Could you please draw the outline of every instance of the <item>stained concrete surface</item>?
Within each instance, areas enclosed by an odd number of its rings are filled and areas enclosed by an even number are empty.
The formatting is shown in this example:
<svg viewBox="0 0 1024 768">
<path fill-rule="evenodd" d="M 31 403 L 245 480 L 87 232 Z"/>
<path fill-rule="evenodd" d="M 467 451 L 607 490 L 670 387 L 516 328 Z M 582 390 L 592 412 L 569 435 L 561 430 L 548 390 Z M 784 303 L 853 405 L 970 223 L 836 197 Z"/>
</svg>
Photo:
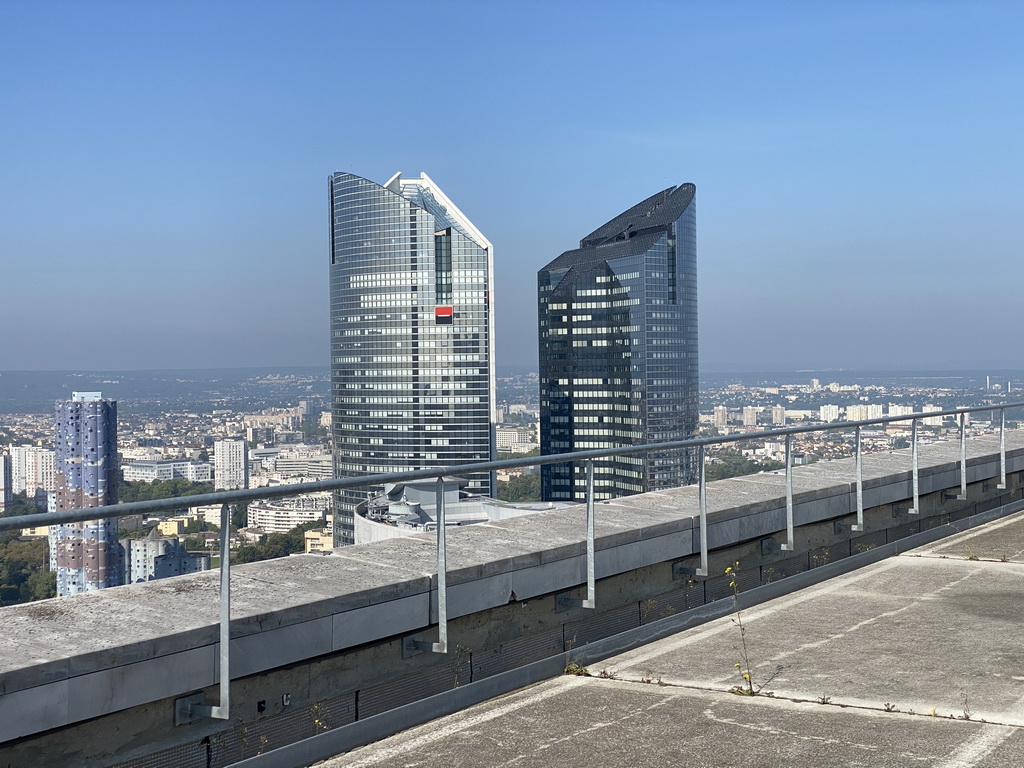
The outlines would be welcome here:
<svg viewBox="0 0 1024 768">
<path fill-rule="evenodd" d="M 909 766 L 1017 766 L 1024 747 L 1024 733 L 1020 729 L 992 726 L 973 721 L 947 720 L 871 710 L 858 710 L 765 698 L 742 698 L 723 693 L 601 679 L 560 678 L 420 727 L 328 762 L 329 767 L 402 766 L 406 768 L 462 768 L 466 766 L 516 766 L 522 768 L 560 766 L 641 768 L 672 765 L 699 766 L 823 766 L 830 765 L 905 768 Z M 985 751 L 985 763 L 964 762 Z"/>
<path fill-rule="evenodd" d="M 412 768 L 490 766 L 731 766 L 936 766 L 946 768 L 1020 766 L 1024 761 L 1024 512 L 744 611 L 589 666 L 590 677 L 566 676 L 524 689 L 327 761 L 329 768 L 386 765 Z M 762 695 L 751 697 L 731 694 L 747 664 Z"/>
</svg>

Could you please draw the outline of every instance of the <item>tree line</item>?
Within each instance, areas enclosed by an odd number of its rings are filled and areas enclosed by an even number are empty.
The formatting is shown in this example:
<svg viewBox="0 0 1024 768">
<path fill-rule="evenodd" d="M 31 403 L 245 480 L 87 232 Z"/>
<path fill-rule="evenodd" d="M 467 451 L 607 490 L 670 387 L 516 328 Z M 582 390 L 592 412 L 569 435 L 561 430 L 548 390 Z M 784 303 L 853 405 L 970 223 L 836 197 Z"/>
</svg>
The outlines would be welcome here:
<svg viewBox="0 0 1024 768">
<path fill-rule="evenodd" d="M 56 575 L 49 571 L 49 548 L 47 539 L 19 540 L 17 532 L 0 533 L 0 605 L 9 605 L 43 599 L 56 596 Z"/>
</svg>

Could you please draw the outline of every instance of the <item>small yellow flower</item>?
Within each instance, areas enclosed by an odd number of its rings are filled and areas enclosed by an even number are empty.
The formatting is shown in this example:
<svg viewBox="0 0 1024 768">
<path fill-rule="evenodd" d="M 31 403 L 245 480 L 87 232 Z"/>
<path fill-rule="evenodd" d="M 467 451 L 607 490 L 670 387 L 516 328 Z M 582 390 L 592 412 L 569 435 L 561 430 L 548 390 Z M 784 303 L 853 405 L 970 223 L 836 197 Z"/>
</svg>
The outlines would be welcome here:
<svg viewBox="0 0 1024 768">
<path fill-rule="evenodd" d="M 734 667 L 739 668 L 741 667 L 741 664 L 738 662 L 734 664 Z"/>
<path fill-rule="evenodd" d="M 743 672 L 742 677 L 744 680 L 748 680 L 750 676 L 746 673 L 744 673 Z"/>
<path fill-rule="evenodd" d="M 732 572 L 733 568 L 730 566 L 731 567 L 727 567 L 724 572 L 726 574 L 728 574 Z"/>
</svg>

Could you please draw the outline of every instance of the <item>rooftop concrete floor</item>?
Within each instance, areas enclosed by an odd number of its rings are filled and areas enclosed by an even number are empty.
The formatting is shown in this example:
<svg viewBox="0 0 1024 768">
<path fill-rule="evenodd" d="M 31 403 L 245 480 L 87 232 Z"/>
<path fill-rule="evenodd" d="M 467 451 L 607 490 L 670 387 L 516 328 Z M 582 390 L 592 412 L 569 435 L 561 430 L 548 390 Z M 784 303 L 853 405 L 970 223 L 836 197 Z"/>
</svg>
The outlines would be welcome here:
<svg viewBox="0 0 1024 768">
<path fill-rule="evenodd" d="M 1021 766 L 1024 758 L 1024 515 L 1020 513 L 742 612 L 743 637 L 735 617 L 721 619 L 590 666 L 590 677 L 566 675 L 513 693 L 327 761 L 328 767 L 383 766 L 462 768 L 473 766 L 565 767 L 718 766 L 938 766 L 942 768 Z M 758 696 L 741 696 L 729 691 L 742 681 L 744 636 L 754 687 L 764 686 Z"/>
</svg>

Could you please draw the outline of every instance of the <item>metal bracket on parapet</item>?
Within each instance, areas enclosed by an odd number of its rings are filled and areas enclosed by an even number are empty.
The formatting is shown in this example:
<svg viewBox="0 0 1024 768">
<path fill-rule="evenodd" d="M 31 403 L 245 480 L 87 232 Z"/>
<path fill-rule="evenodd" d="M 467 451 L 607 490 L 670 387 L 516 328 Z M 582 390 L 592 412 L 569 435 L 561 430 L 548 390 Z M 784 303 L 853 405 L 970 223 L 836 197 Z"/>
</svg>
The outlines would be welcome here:
<svg viewBox="0 0 1024 768">
<path fill-rule="evenodd" d="M 565 591 L 567 592 L 557 593 L 555 597 L 555 613 L 564 612 L 573 608 L 580 608 L 593 609 L 595 606 L 595 601 L 590 599 L 581 599 L 572 597 L 572 591 Z"/>
<path fill-rule="evenodd" d="M 967 500 L 967 495 L 953 492 L 943 491 L 941 495 L 941 500 L 943 503 L 947 501 L 956 500 Z"/>
<path fill-rule="evenodd" d="M 220 706 L 205 705 L 205 696 L 202 692 L 177 699 L 174 703 L 174 726 L 178 726 L 190 724 L 211 718 L 218 719 L 226 719 Z"/>
<path fill-rule="evenodd" d="M 839 519 L 833 520 L 833 529 L 834 535 L 843 535 L 852 532 L 858 532 L 863 530 L 863 527 L 856 524 L 852 524 Z"/>
<path fill-rule="evenodd" d="M 677 561 L 672 564 L 672 574 L 673 580 L 679 580 L 684 579 L 692 581 L 706 581 L 708 577 L 705 573 L 702 573 L 700 568 L 689 567 L 684 564 L 684 561 Z"/>
<path fill-rule="evenodd" d="M 435 642 L 423 639 L 425 637 L 424 633 L 419 633 L 414 635 L 410 635 L 403 638 L 402 646 L 403 658 L 409 658 L 425 652 L 447 654 L 447 642 Z"/>
<path fill-rule="evenodd" d="M 919 514 L 919 510 L 912 505 L 904 504 L 892 504 L 892 516 L 896 518 L 906 514 L 914 515 Z"/>
<path fill-rule="evenodd" d="M 784 545 L 773 537 L 769 537 L 761 539 L 761 554 L 764 556 L 787 549 Z"/>
</svg>

